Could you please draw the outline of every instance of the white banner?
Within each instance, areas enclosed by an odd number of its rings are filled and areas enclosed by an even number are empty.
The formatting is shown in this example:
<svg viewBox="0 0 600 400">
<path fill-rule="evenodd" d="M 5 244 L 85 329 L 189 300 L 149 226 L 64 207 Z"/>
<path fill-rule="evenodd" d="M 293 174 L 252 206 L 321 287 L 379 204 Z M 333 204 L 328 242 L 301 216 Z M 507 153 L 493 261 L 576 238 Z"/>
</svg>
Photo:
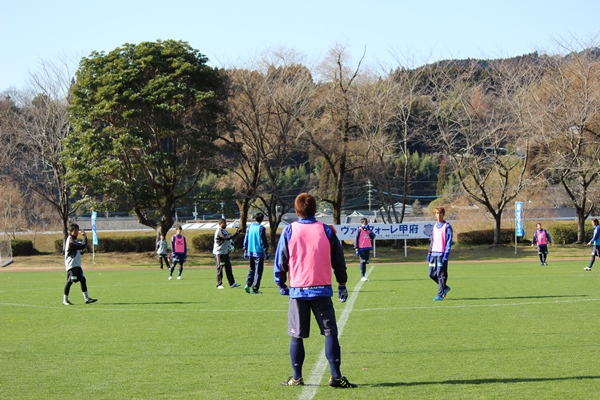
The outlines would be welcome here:
<svg viewBox="0 0 600 400">
<path fill-rule="evenodd" d="M 398 239 L 417 239 L 430 238 L 434 223 L 432 222 L 408 222 L 406 223 L 401 223 L 387 224 L 379 223 L 369 224 L 369 226 L 376 236 L 375 240 Z M 337 235 L 340 240 L 354 240 L 360 224 L 354 224 L 349 224 L 333 225 L 337 232 Z"/>
</svg>

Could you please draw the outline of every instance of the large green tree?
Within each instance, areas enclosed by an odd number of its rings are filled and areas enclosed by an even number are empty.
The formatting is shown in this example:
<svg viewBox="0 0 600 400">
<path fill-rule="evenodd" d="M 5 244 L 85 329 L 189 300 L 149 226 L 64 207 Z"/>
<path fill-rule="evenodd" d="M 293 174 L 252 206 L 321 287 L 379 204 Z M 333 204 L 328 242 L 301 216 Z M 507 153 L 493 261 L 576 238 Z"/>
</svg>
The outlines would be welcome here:
<svg viewBox="0 0 600 400">
<path fill-rule="evenodd" d="M 207 58 L 184 42 L 169 40 L 136 44 L 126 44 L 106 54 L 95 52 L 81 61 L 73 89 L 69 111 L 75 130 L 67 137 L 65 157 L 69 179 L 87 191 L 104 194 L 131 205 L 141 224 L 151 227 L 164 235 L 173 225 L 176 207 L 195 187 L 202 173 L 211 167 L 211 160 L 215 150 L 216 128 L 224 97 L 223 82 L 217 70 L 207 65 Z"/>
</svg>

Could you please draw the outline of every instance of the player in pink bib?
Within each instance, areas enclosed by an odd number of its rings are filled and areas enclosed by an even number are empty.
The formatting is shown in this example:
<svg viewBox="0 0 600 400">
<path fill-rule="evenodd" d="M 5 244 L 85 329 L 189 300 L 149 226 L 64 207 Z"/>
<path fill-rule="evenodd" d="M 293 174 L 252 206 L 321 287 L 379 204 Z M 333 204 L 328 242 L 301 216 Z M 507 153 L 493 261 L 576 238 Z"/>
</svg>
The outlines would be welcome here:
<svg viewBox="0 0 600 400">
<path fill-rule="evenodd" d="M 354 242 L 355 253 L 359 257 L 360 263 L 361 281 L 368 281 L 368 278 L 366 276 L 366 265 L 369 264 L 370 252 L 373 248 L 372 240 L 375 239 L 375 234 L 371 229 L 368 224 L 367 218 L 361 218 L 361 225 L 362 226 L 358 227 Z"/>
<path fill-rule="evenodd" d="M 179 267 L 177 279 L 180 280 L 182 279 L 183 265 L 186 260 L 187 256 L 187 242 L 185 237 L 182 233 L 182 228 L 179 224 L 176 229 L 176 234 L 172 237 L 171 241 L 172 255 L 172 263 L 169 269 L 169 275 L 168 279 L 171 280 L 175 267 L 179 262 Z"/>
<path fill-rule="evenodd" d="M 540 266 L 548 265 L 546 261 L 548 253 L 548 244 L 552 243 L 551 237 L 547 230 L 543 229 L 541 223 L 536 223 L 536 231 L 534 234 L 532 242 L 532 246 L 537 244 L 538 248 L 538 253 L 540 261 Z"/>
</svg>

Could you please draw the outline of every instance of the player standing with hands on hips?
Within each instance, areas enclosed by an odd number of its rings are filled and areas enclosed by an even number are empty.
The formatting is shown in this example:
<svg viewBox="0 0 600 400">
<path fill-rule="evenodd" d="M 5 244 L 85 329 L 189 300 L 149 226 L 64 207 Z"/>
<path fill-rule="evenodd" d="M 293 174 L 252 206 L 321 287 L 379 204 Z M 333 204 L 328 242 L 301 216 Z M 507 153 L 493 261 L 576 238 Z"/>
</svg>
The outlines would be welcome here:
<svg viewBox="0 0 600 400">
<path fill-rule="evenodd" d="M 453 232 L 451 225 L 444 220 L 446 210 L 442 207 L 436 207 L 434 211 L 437 220 L 433 227 L 430 248 L 427 257 L 429 264 L 429 277 L 438 284 L 438 293 L 433 301 L 439 301 L 443 300 L 451 289 L 446 283 L 448 278 L 448 261 L 452 244 Z"/>
<path fill-rule="evenodd" d="M 86 305 L 98 301 L 89 296 L 87 290 L 87 283 L 81 265 L 81 252 L 86 249 L 87 241 L 87 236 L 84 230 L 82 229 L 83 241 L 78 241 L 79 227 L 77 224 L 73 223 L 69 225 L 69 235 L 65 243 L 65 265 L 67 273 L 67 281 L 64 288 L 63 305 L 72 305 L 68 298 L 72 284 L 75 282 L 80 282 L 81 288 Z"/>
<path fill-rule="evenodd" d="M 311 312 L 316 318 L 321 334 L 325 336 L 325 354 L 329 363 L 331 375 L 328 385 L 338 388 L 353 388 L 358 387 L 341 374 L 341 350 L 338 338 L 338 331 L 333 303 L 332 270 L 338 284 L 338 296 L 341 302 L 345 302 L 349 296 L 346 288 L 347 272 L 343 251 L 340 242 L 331 227 L 316 220 L 316 199 L 308 193 L 302 193 L 294 200 L 295 211 L 299 219 L 286 227 L 282 233 L 276 250 L 274 266 L 274 279 L 279 288 L 280 294 L 289 296 L 288 317 L 288 334 L 291 338 L 289 350 L 293 373 L 282 385 L 289 386 L 297 386 L 304 385 L 302 371 L 305 355 L 303 339 L 309 337 L 310 329 Z"/>
</svg>

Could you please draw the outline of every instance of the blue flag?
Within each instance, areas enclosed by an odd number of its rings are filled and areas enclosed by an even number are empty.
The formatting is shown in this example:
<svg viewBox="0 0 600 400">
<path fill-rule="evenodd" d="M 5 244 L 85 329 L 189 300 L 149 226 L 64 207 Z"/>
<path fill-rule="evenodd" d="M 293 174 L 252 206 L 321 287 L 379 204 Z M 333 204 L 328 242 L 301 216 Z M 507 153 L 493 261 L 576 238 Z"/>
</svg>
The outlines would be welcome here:
<svg viewBox="0 0 600 400">
<path fill-rule="evenodd" d="M 92 238 L 92 239 L 94 247 L 98 245 L 98 239 L 96 229 L 96 220 L 97 214 L 94 210 L 91 215 Z"/>
<path fill-rule="evenodd" d="M 521 202 L 515 202 L 515 218 L 516 216 L 515 223 L 516 231 L 515 235 L 521 237 L 525 236 L 525 234 L 523 224 L 523 216 L 522 209 L 523 203 Z"/>
</svg>

